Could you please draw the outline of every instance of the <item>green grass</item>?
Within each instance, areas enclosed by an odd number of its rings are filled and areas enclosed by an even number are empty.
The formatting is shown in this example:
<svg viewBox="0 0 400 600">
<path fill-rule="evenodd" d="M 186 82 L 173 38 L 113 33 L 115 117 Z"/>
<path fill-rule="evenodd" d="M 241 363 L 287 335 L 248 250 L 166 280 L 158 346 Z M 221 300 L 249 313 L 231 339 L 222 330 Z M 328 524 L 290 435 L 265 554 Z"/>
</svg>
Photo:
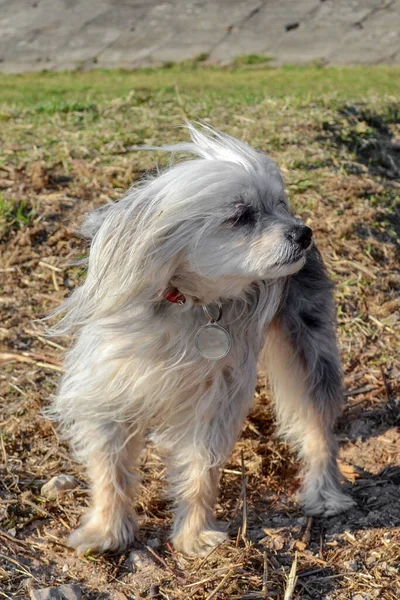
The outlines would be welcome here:
<svg viewBox="0 0 400 600">
<path fill-rule="evenodd" d="M 33 209 L 26 200 L 22 200 L 14 202 L 10 199 L 3 197 L 5 196 L 0 192 L 0 232 L 6 228 L 6 226 L 18 229 L 24 226 L 32 223 L 35 213 Z"/>
<path fill-rule="evenodd" d="M 272 60 L 272 57 L 262 54 L 250 54 L 246 55 L 238 56 L 233 60 L 233 67 L 242 67 L 248 65 L 262 65 L 264 66 Z"/>
<path fill-rule="evenodd" d="M 194 120 L 205 119 L 214 125 L 233 132 L 261 148 L 281 152 L 289 143 L 292 147 L 292 159 L 308 165 L 307 151 L 300 153 L 294 151 L 293 144 L 303 145 L 306 127 L 319 128 L 326 122 L 330 128 L 342 127 L 343 120 L 337 123 L 337 115 L 344 103 L 363 103 L 383 115 L 384 111 L 391 117 L 389 107 L 394 107 L 400 94 L 400 67 L 288 67 L 277 69 L 255 64 L 261 56 L 249 55 L 240 67 L 220 68 L 202 65 L 199 60 L 153 69 L 141 69 L 136 71 L 106 70 L 63 72 L 59 73 L 47 72 L 18 75 L 0 74 L 0 138 L 7 152 L 0 152 L 0 166 L 12 156 L 15 164 L 20 165 L 32 159 L 31 148 L 36 147 L 37 158 L 53 162 L 61 159 L 67 172 L 71 154 L 65 150 L 72 147 L 74 158 L 100 157 L 107 161 L 117 151 L 108 152 L 108 145 L 130 145 L 163 142 L 166 129 L 170 138 L 181 138 L 182 134 L 177 129 L 188 118 Z M 351 135 L 369 135 L 369 124 L 366 133 L 354 131 Z M 344 142 L 349 129 L 347 124 L 342 136 Z"/>
<path fill-rule="evenodd" d="M 139 161 L 142 169 L 152 168 L 154 163 L 169 160 L 163 155 L 130 152 L 129 147 L 144 144 L 160 144 L 180 140 L 186 135 L 180 130 L 185 120 L 204 120 L 272 154 L 286 173 L 287 188 L 294 202 L 311 211 L 321 186 L 325 184 L 326 174 L 335 171 L 342 174 L 369 164 L 389 169 L 384 146 L 375 152 L 377 135 L 394 135 L 390 128 L 397 127 L 400 119 L 400 68 L 387 66 L 351 67 L 289 66 L 277 69 L 264 64 L 268 57 L 261 55 L 244 56 L 228 69 L 201 64 L 208 58 L 202 55 L 192 60 L 155 69 L 74 71 L 57 73 L 47 72 L 18 75 L 0 74 L 0 178 L 6 175 L 1 171 L 2 165 L 28 173 L 30 162 L 45 161 L 52 176 L 78 176 L 79 182 L 92 188 L 94 164 L 101 165 L 100 179 L 104 169 L 125 169 L 127 174 L 108 177 L 117 195 L 136 177 L 125 167 Z M 3 224 L 15 224 L 20 228 L 31 221 L 33 213 L 26 201 L 8 192 L 0 204 L 0 218 Z M 366 148 L 372 150 L 363 156 Z"/>
<path fill-rule="evenodd" d="M 293 102 L 365 100 L 371 97 L 400 96 L 400 68 L 387 66 L 369 67 L 287 67 L 279 69 L 263 68 L 255 69 L 247 68 L 245 62 L 250 66 L 254 64 L 254 57 L 259 60 L 259 55 L 249 55 L 242 67 L 226 69 L 202 66 L 198 62 L 188 65 L 171 65 L 167 68 L 145 69 L 130 72 L 121 70 L 110 71 L 104 70 L 64 72 L 58 73 L 48 72 L 17 75 L 0 75 L 0 105 L 16 110 L 26 109 L 51 114 L 58 111 L 78 110 L 82 111 L 89 110 L 95 106 L 119 97 L 124 97 L 133 90 L 140 101 L 145 102 L 150 98 L 177 97 L 177 94 L 201 95 L 210 100 L 225 98 L 231 103 L 257 104 L 268 98 L 275 99 L 286 98 Z"/>
</svg>

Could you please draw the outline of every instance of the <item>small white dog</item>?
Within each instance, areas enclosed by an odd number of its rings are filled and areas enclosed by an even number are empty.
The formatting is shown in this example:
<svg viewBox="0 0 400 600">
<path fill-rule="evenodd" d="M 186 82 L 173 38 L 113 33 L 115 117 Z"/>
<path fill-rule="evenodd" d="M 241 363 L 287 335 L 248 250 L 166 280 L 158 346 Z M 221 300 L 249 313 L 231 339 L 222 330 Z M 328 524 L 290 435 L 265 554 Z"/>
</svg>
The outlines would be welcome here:
<svg viewBox="0 0 400 600">
<path fill-rule="evenodd" d="M 80 528 L 70 536 L 70 544 L 80 552 L 90 549 L 100 551 L 121 549 L 133 542 L 135 527 L 134 497 L 138 486 L 137 462 L 149 431 L 167 457 L 176 513 L 172 538 L 176 549 L 189 554 L 204 554 L 226 537 L 213 515 L 220 470 L 231 453 L 253 399 L 258 359 L 265 342 L 264 362 L 276 400 L 276 411 L 281 432 L 295 445 L 304 464 L 304 488 L 300 497 L 308 514 L 331 515 L 351 507 L 352 500 L 341 492 L 332 428 L 342 406 L 341 371 L 336 344 L 331 289 L 319 254 L 312 242 L 312 230 L 291 215 L 279 170 L 270 158 L 235 139 L 205 126 L 199 130 L 188 124 L 192 142 L 162 148 L 172 152 L 189 152 L 198 158 L 180 162 L 157 177 L 136 184 L 121 201 L 108 205 L 88 216 L 82 232 L 92 239 L 86 279 L 59 310 L 66 313 L 57 328 L 58 333 L 76 332 L 77 338 L 66 359 L 66 371 L 51 412 L 60 422 L 79 458 L 86 463 L 91 483 L 92 506 Z"/>
</svg>

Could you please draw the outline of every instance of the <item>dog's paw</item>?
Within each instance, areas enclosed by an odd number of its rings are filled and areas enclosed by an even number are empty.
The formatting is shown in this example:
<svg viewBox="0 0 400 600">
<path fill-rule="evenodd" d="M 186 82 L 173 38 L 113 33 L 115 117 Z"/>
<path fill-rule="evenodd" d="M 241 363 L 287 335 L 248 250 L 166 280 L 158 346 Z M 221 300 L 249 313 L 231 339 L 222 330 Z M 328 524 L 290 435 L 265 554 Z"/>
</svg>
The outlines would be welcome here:
<svg viewBox="0 0 400 600">
<path fill-rule="evenodd" d="M 76 530 L 69 535 L 67 543 L 69 547 L 74 548 L 79 555 L 89 551 L 95 553 L 103 553 L 107 551 L 112 551 L 123 550 L 133 542 L 136 529 L 136 521 L 127 519 L 121 520 L 118 524 L 115 520 L 111 525 L 106 526 L 98 520 L 90 519 L 85 522 Z"/>
<path fill-rule="evenodd" d="M 327 490 L 321 489 L 316 490 L 306 490 L 300 494 L 299 499 L 300 502 L 303 506 L 306 513 L 311 516 L 322 516 L 329 517 L 346 511 L 355 506 L 354 500 L 348 495 L 344 493 L 339 489 L 331 489 Z"/>
<path fill-rule="evenodd" d="M 183 531 L 173 536 L 172 541 L 175 549 L 189 556 L 205 556 L 216 546 L 224 542 L 228 538 L 227 533 L 220 529 L 206 529 L 197 534 L 188 534 L 187 532 Z"/>
</svg>

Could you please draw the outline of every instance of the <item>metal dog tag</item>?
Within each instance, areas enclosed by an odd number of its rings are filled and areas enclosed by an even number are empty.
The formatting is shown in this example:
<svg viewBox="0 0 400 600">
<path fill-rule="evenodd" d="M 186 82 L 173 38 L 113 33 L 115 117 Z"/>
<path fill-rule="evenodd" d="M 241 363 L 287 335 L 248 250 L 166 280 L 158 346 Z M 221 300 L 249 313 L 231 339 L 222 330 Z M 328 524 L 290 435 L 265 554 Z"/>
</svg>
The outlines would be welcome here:
<svg viewBox="0 0 400 600">
<path fill-rule="evenodd" d="M 229 353 L 231 346 L 231 336 L 225 328 L 217 324 L 216 322 L 221 316 L 222 310 L 219 306 L 219 314 L 216 320 L 213 318 L 207 306 L 203 306 L 203 310 L 209 322 L 198 330 L 195 337 L 195 344 L 198 351 L 204 358 L 211 360 L 218 360 L 223 358 Z"/>
<path fill-rule="evenodd" d="M 200 328 L 196 334 L 195 341 L 196 348 L 203 357 L 212 360 L 218 360 L 223 358 L 228 354 L 231 347 L 231 338 L 226 329 L 215 323 L 209 323 Z"/>
</svg>

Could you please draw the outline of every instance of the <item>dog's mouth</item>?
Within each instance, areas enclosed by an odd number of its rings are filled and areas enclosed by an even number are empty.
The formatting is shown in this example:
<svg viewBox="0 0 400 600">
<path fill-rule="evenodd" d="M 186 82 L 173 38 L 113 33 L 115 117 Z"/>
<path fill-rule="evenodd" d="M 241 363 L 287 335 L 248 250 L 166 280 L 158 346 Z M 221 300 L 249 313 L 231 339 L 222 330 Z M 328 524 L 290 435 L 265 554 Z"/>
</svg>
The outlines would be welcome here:
<svg viewBox="0 0 400 600">
<path fill-rule="evenodd" d="M 281 267 L 289 265 L 294 264 L 305 257 L 306 251 L 301 251 L 291 256 L 291 257 L 284 261 L 277 262 L 274 266 L 279 267 Z"/>
</svg>

